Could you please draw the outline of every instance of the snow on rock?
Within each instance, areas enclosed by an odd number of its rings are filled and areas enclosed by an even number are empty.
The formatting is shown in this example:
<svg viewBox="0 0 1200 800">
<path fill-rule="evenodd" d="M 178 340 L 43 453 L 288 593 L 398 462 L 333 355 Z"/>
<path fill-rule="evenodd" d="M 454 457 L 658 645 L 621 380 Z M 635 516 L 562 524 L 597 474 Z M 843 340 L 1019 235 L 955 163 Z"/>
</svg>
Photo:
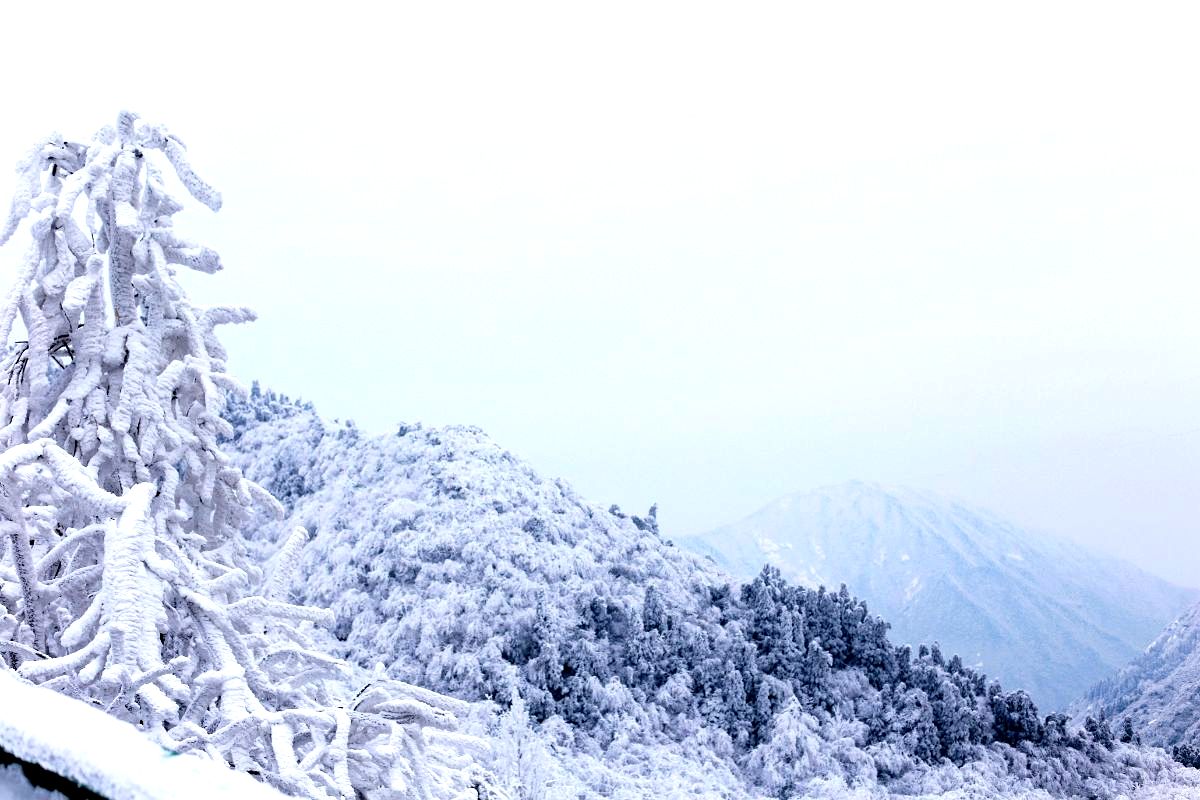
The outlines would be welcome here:
<svg viewBox="0 0 1200 800">
<path fill-rule="evenodd" d="M 160 746 L 131 725 L 106 714 L 103 710 L 26 682 L 7 669 L 0 671 L 0 763 L 5 753 L 59 775 L 110 800 L 210 800 L 215 797 L 256 799 L 283 798 L 278 792 L 205 756 L 177 753 Z M 57 796 L 46 791 L 29 788 L 27 796 L 19 794 L 17 787 L 30 782 L 11 765 L 7 772 L 0 771 L 0 798 L 28 796 L 32 798 Z"/>
</svg>

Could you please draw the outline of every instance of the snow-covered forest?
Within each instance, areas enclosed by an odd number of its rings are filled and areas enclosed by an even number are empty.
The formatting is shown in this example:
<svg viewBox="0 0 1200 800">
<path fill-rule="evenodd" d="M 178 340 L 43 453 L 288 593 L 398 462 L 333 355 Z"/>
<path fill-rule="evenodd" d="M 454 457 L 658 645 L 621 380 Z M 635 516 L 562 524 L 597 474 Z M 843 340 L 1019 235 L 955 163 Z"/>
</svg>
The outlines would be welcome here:
<svg viewBox="0 0 1200 800">
<path fill-rule="evenodd" d="M 55 692 L 75 707 L 98 709 L 163 748 L 246 774 L 284 795 L 309 798 L 509 798 L 1078 797 L 1200 797 L 1200 772 L 1141 740 L 1140 722 L 1045 712 L 1019 687 L 1005 687 L 933 642 L 914 648 L 891 640 L 888 625 L 843 585 L 807 589 L 768 567 L 751 580 L 738 580 L 662 535 L 655 510 L 634 514 L 590 503 L 561 481 L 549 480 L 473 428 L 402 425 L 382 436 L 322 417 L 307 403 L 244 384 L 228 373 L 217 327 L 254 319 L 246 308 L 199 308 L 188 301 L 177 273 L 221 270 L 219 254 L 175 229 L 172 218 L 190 202 L 219 210 L 222 196 L 193 171 L 183 141 L 162 127 L 125 112 L 86 143 L 52 137 L 32 149 L 19 165 L 19 187 L 0 240 L 28 243 L 17 280 L 0 309 L 0 333 L 6 343 L 0 421 L 0 685 Z M 78 783 L 94 779 L 68 751 L 16 753 L 20 762 L 47 757 Z M 34 701 L 0 709 L 0 731 L 17 740 Z M 122 797 L 121 763 L 109 763 L 107 793 Z M 0 793 L 24 780 L 5 767 Z"/>
<path fill-rule="evenodd" d="M 893 640 L 914 645 L 935 640 L 969 664 L 984 664 L 989 675 L 1022 688 L 1049 710 L 1059 710 L 1138 656 L 1169 622 L 1199 599 L 1196 591 L 1172 585 L 1127 563 L 1091 551 L 1074 542 L 1023 528 L 990 512 L 926 492 L 859 481 L 786 496 L 740 521 L 697 537 L 684 537 L 676 543 L 712 558 L 735 577 L 751 578 L 768 562 L 786 577 L 811 587 L 847 583 L 892 625 Z"/>
</svg>

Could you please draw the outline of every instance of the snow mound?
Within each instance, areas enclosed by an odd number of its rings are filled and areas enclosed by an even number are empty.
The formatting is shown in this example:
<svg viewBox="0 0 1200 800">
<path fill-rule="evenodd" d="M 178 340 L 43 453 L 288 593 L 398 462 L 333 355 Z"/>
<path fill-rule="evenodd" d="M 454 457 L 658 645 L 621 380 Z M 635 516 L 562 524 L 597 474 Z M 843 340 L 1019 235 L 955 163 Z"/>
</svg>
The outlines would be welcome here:
<svg viewBox="0 0 1200 800">
<path fill-rule="evenodd" d="M 160 746 L 131 725 L 106 714 L 103 710 L 23 681 L 12 672 L 0 669 L 0 761 L 4 753 L 39 767 L 111 800 L 208 800 L 218 796 L 266 800 L 284 797 L 273 789 L 216 761 L 194 754 L 180 754 Z M 18 777 L 12 764 L 7 774 L 0 778 L 0 797 L 5 797 L 6 783 L 13 787 L 30 784 L 27 777 Z M 56 796 L 45 789 L 28 788 L 29 797 Z"/>
</svg>

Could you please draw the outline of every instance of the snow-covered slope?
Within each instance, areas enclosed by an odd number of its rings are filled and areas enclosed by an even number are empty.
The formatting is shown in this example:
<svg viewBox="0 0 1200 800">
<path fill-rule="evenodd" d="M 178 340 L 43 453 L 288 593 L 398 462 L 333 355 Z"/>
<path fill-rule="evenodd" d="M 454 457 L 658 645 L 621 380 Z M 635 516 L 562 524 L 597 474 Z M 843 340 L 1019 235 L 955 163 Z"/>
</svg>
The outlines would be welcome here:
<svg viewBox="0 0 1200 800">
<path fill-rule="evenodd" d="M 1119 672 L 1094 686 L 1071 710 L 1076 717 L 1103 711 L 1112 719 L 1131 718 L 1135 729 L 1146 742 L 1162 746 L 1182 744 L 1200 744 L 1200 604 L 1191 608 L 1170 624 L 1145 652 Z"/>
<path fill-rule="evenodd" d="M 1198 597 L 1196 591 L 1171 585 L 1118 560 L 1094 555 L 1069 542 L 1026 531 L 991 514 L 918 491 L 856 482 L 784 497 L 743 520 L 700 536 L 676 539 L 680 545 L 709 556 L 732 573 L 751 577 L 767 563 L 777 566 L 784 576 L 807 585 L 839 586 L 842 582 L 892 624 L 893 638 L 907 643 L 938 640 L 947 652 L 954 652 L 1007 684 L 1027 688 L 1041 705 L 1062 708 L 1094 683 L 1129 661 L 1176 615 Z"/>
<path fill-rule="evenodd" d="M 238 464 L 286 503 L 289 519 L 260 527 L 264 550 L 295 524 L 314 532 L 292 591 L 296 599 L 332 606 L 336 617 L 334 649 L 368 667 L 379 663 L 391 676 L 500 710 L 484 732 L 496 750 L 490 766 L 514 798 L 746 798 L 935 796 L 939 797 L 1154 796 L 1160 788 L 1194 790 L 1200 774 L 1176 765 L 1164 753 L 1114 744 L 1103 726 L 1068 731 L 1064 718 L 1043 719 L 1025 693 L 1002 688 L 937 648 L 912 651 L 889 643 L 886 624 L 847 592 L 820 592 L 793 586 L 769 570 L 743 585 L 659 535 L 653 518 L 636 519 L 586 502 L 561 481 L 547 479 L 474 428 L 406 426 L 384 436 L 366 436 L 351 424 L 322 421 L 309 407 L 263 394 L 230 409 L 237 434 L 228 446 Z"/>
<path fill-rule="evenodd" d="M 704 560 L 671 547 L 625 518 L 588 504 L 561 481 L 547 479 L 468 425 L 434 429 L 403 425 L 392 436 L 366 436 L 350 423 L 325 422 L 309 408 L 263 394 L 230 410 L 239 436 L 229 444 L 236 462 L 261 480 L 292 512 L 284 524 L 265 524 L 264 553 L 273 549 L 272 536 L 299 524 L 313 533 L 295 595 L 334 609 L 337 621 L 334 633 L 344 654 L 365 664 L 384 663 L 392 676 L 472 700 L 493 700 L 507 708 L 517 687 L 534 719 L 554 718 L 545 747 L 557 751 L 555 758 L 530 756 L 530 742 L 517 747 L 555 789 L 544 797 L 596 797 L 593 787 L 608 786 L 624 797 L 744 797 L 745 789 L 728 762 L 693 758 L 687 747 L 662 735 L 652 743 L 621 733 L 631 723 L 620 709 L 630 703 L 620 687 L 595 684 L 546 687 L 536 670 L 548 668 L 559 643 L 586 638 L 572 632 L 584 613 L 608 619 L 614 627 L 641 607 L 647 586 L 656 585 L 671 608 L 695 608 L 694 586 L 722 584 L 726 577 Z M 589 716 L 593 703 L 610 706 L 587 732 L 562 723 L 562 717 Z M 707 733 L 692 725 L 693 750 L 708 751 Z M 603 752 L 583 740 L 619 741 Z M 520 738 L 520 724 L 506 738 Z M 520 771 L 513 755 L 510 772 Z"/>
</svg>

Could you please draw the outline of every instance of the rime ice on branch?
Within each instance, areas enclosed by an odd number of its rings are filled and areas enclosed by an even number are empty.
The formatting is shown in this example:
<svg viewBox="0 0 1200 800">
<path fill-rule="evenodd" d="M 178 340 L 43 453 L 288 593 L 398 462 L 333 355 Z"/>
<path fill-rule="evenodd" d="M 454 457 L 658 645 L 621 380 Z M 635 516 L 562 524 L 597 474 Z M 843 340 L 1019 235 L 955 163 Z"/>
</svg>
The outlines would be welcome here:
<svg viewBox="0 0 1200 800">
<path fill-rule="evenodd" d="M 183 143 L 166 131 L 125 112 L 86 146 L 52 138 L 18 165 L 19 185 L 0 245 L 26 223 L 33 238 L 16 283 L 0 311 L 0 337 L 7 346 L 0 392 L 0 666 L 98 706 L 186 749 L 196 747 L 299 796 L 348 797 L 387 786 L 392 796 L 424 796 L 433 778 L 423 763 L 424 729 L 451 729 L 455 724 L 452 702 L 394 683 L 380 683 L 351 703 L 336 704 L 345 665 L 311 648 L 303 633 L 309 623 L 326 623 L 328 611 L 287 603 L 282 591 L 306 534 L 293 533 L 269 582 L 244 553 L 242 532 L 256 506 L 279 513 L 278 501 L 231 466 L 218 443 L 232 431 L 222 416 L 226 393 L 242 390 L 225 372 L 225 353 L 213 333 L 216 325 L 253 319 L 245 308 L 197 308 L 189 303 L 174 273 L 180 267 L 211 273 L 222 268 L 216 253 L 175 233 L 171 217 L 183 207 L 167 191 L 164 174 L 171 171 L 194 198 L 216 211 L 222 199 L 192 171 Z"/>
</svg>

